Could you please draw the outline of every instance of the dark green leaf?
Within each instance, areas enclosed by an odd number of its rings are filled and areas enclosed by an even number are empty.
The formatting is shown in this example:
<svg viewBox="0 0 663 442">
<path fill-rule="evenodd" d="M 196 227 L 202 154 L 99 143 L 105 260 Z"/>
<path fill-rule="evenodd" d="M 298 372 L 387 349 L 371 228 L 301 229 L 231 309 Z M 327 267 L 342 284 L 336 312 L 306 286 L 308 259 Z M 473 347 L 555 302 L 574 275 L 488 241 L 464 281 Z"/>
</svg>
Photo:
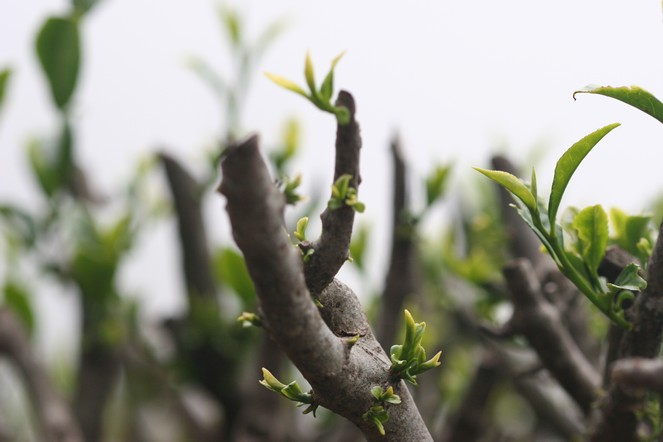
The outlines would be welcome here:
<svg viewBox="0 0 663 442">
<path fill-rule="evenodd" d="M 639 274 L 640 267 L 636 264 L 632 263 L 625 267 L 613 283 L 608 283 L 608 287 L 612 290 L 610 291 L 614 293 L 621 290 L 638 291 L 645 289 L 648 283 Z"/>
<path fill-rule="evenodd" d="M 608 222 L 607 215 L 600 205 L 596 205 L 585 208 L 574 217 L 573 226 L 576 230 L 578 234 L 579 246 L 580 252 L 591 274 L 595 275 L 605 253 L 608 239 Z"/>
<path fill-rule="evenodd" d="M 647 91 L 637 86 L 623 87 L 613 87 L 607 86 L 605 87 L 589 87 L 585 89 L 577 91 L 573 94 L 575 99 L 575 95 L 580 93 L 597 94 L 611 97 L 630 105 L 642 111 L 663 123 L 663 103 L 653 95 Z"/>
<path fill-rule="evenodd" d="M 221 282 L 232 289 L 240 298 L 245 308 L 249 308 L 255 299 L 255 290 L 247 269 L 245 263 L 244 259 L 241 254 L 230 248 L 221 248 L 215 253 L 214 260 L 214 266 L 217 277 Z"/>
<path fill-rule="evenodd" d="M 74 169 L 73 150 L 73 139 L 70 125 L 65 121 L 63 125 L 61 134 L 58 140 L 55 160 L 56 164 L 55 166 L 56 172 L 59 178 L 59 182 L 62 187 L 71 184 Z"/>
<path fill-rule="evenodd" d="M 27 332 L 31 335 L 34 330 L 35 322 L 31 300 L 27 290 L 21 285 L 14 281 L 7 281 L 3 288 L 4 300 L 4 304 L 14 312 L 21 321 L 25 327 Z"/>
<path fill-rule="evenodd" d="M 77 12 L 81 15 L 85 14 L 86 13 L 94 6 L 98 3 L 98 0 L 72 0 L 72 4 Z"/>
<path fill-rule="evenodd" d="M 563 194 L 572 176 L 581 162 L 597 143 L 609 132 L 620 125 L 618 122 L 604 127 L 584 137 L 569 148 L 558 161 L 555 170 L 551 193 L 548 208 L 548 214 L 551 225 L 555 224 L 556 215 L 560 205 Z"/>
<path fill-rule="evenodd" d="M 20 237 L 21 241 L 25 246 L 30 247 L 35 243 L 37 235 L 37 224 L 33 217 L 28 213 L 16 206 L 5 204 L 0 204 L 0 219 L 5 221 L 13 232 L 15 234 Z"/>
<path fill-rule="evenodd" d="M 53 98 L 58 108 L 64 109 L 71 97 L 76 85 L 80 61 L 80 47 L 78 23 L 72 18 L 51 17 L 45 22 L 38 35 L 36 43 L 36 49 L 42 67 L 47 77 Z"/>
</svg>

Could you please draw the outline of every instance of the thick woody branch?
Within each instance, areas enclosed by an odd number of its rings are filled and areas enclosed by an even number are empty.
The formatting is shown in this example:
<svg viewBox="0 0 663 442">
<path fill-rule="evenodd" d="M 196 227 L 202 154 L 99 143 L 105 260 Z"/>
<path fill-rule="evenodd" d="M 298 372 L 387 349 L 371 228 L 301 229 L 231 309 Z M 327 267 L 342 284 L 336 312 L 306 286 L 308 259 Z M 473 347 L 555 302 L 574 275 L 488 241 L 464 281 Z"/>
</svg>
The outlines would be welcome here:
<svg viewBox="0 0 663 442">
<path fill-rule="evenodd" d="M 229 147 L 221 166 L 223 176 L 219 190 L 227 199 L 227 211 L 231 222 L 233 237 L 244 255 L 248 269 L 262 304 L 264 319 L 272 336 L 306 377 L 315 373 L 330 374 L 339 370 L 344 357 L 343 345 L 326 326 L 312 300 L 303 277 L 301 256 L 289 240 L 283 225 L 284 198 L 274 185 L 258 149 L 258 139 L 254 136 L 243 143 Z"/>
<path fill-rule="evenodd" d="M 415 290 L 415 246 L 411 232 L 412 228 L 408 218 L 407 172 L 399 139 L 393 139 L 391 149 L 394 172 L 393 179 L 392 239 L 389 269 L 386 278 L 384 291 L 382 295 L 380 320 L 378 332 L 378 339 L 387 352 L 393 343 L 402 314 L 403 305 L 406 297 Z"/>
<path fill-rule="evenodd" d="M 242 251 L 262 305 L 263 317 L 268 332 L 294 363 L 311 385 L 315 402 L 347 418 L 357 425 L 369 441 L 428 441 L 432 440 L 403 382 L 393 384 L 395 393 L 401 396 L 402 403 L 390 408 L 390 419 L 385 426 L 387 437 L 382 437 L 373 424 L 363 420 L 362 416 L 375 403 L 370 391 L 375 385 L 390 386 L 389 359 L 373 336 L 355 294 L 341 283 L 330 284 L 318 297 L 324 307 L 319 311 L 312 299 L 305 282 L 301 256 L 290 242 L 283 226 L 284 197 L 274 186 L 258 150 L 257 138 L 254 137 L 241 144 L 229 148 L 221 164 L 223 177 L 219 191 L 227 198 L 227 209 L 236 243 Z M 350 336 L 359 336 L 353 345 Z"/>
<path fill-rule="evenodd" d="M 659 359 L 637 358 L 620 359 L 612 365 L 611 373 L 611 377 L 614 382 L 622 385 L 639 388 L 643 388 L 659 392 L 663 392 L 663 360 Z"/>
<path fill-rule="evenodd" d="M 306 282 L 311 293 L 316 296 L 331 282 L 349 256 L 349 251 L 355 212 L 352 207 L 346 205 L 334 210 L 327 209 L 321 214 L 322 230 L 320 238 L 311 244 L 304 244 L 304 248 L 311 248 L 315 251 L 305 267 Z M 359 169 L 359 157 L 361 145 L 361 139 L 359 126 L 355 119 L 355 103 L 352 95 L 344 91 L 340 91 L 335 105 L 346 107 L 350 112 L 350 122 L 346 125 L 337 125 L 334 182 L 340 177 L 347 174 L 352 177 L 349 186 L 357 190 L 361 181 Z"/>
<path fill-rule="evenodd" d="M 584 356 L 562 322 L 558 310 L 544 299 L 539 283 L 529 262 L 523 259 L 515 260 L 504 269 L 504 275 L 512 295 L 514 313 L 506 327 L 509 332 L 523 335 L 538 355 L 542 363 L 576 402 L 585 413 L 589 412 L 593 403 L 597 396 L 597 390 L 600 384 L 599 374 Z"/>
<path fill-rule="evenodd" d="M 0 354 L 5 356 L 16 365 L 24 379 L 35 410 L 35 414 L 42 432 L 42 440 L 49 442 L 81 442 L 83 439 L 70 407 L 54 388 L 45 370 L 32 352 L 30 341 L 18 319 L 7 308 L 0 308 Z"/>
<path fill-rule="evenodd" d="M 184 168 L 179 162 L 165 153 L 160 153 L 160 159 L 163 164 L 172 197 L 177 218 L 181 252 L 181 257 L 187 289 L 189 296 L 196 295 L 211 298 L 215 296 L 216 288 L 210 265 L 210 259 L 206 229 L 203 220 L 201 201 L 201 186 Z"/>
<path fill-rule="evenodd" d="M 647 287 L 636 299 L 632 309 L 632 317 L 633 329 L 624 333 L 619 351 L 619 359 L 632 357 L 653 358 L 659 354 L 663 329 L 663 224 L 660 229 L 658 238 L 648 265 Z M 590 440 L 595 442 L 602 441 L 608 442 L 615 441 L 629 442 L 637 440 L 637 412 L 643 408 L 645 396 L 643 391 L 635 390 L 617 383 L 612 385 L 606 398 L 601 405 L 601 418 L 595 427 Z"/>
</svg>

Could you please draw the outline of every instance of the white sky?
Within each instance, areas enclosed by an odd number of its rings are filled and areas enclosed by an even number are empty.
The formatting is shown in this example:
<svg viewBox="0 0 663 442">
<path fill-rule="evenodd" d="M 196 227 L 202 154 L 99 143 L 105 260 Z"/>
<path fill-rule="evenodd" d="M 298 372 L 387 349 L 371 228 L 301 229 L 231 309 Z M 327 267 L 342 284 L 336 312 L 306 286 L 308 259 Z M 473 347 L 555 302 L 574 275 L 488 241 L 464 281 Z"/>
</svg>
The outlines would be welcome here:
<svg viewBox="0 0 663 442">
<path fill-rule="evenodd" d="M 303 84 L 303 59 L 308 48 L 321 75 L 334 55 L 344 50 L 349 51 L 337 67 L 336 85 L 354 94 L 364 141 L 361 199 L 369 204 L 364 218 L 377 227 L 379 237 L 385 239 L 390 180 L 387 143 L 394 130 L 400 131 L 412 168 L 423 176 L 435 161 L 457 160 L 455 176 L 466 183 L 474 173 L 469 166 L 485 166 L 491 152 L 502 149 L 524 162 L 533 147 L 544 145 L 550 149 L 537 170 L 540 192 L 549 186 L 555 159 L 577 139 L 615 120 L 624 123 L 597 146 L 571 183 L 564 205 L 600 203 L 637 211 L 662 188 L 663 126 L 636 110 L 604 97 L 582 96 L 574 103 L 571 92 L 590 84 L 618 86 L 636 84 L 663 98 L 663 22 L 660 1 L 595 0 L 542 2 L 528 0 L 422 1 L 339 1 L 227 1 L 242 11 L 254 36 L 275 18 L 286 16 L 292 24 L 267 53 L 258 71 L 275 72 Z M 103 191 L 118 190 L 139 157 L 163 145 L 192 164 L 200 163 L 203 152 L 224 125 L 222 111 L 206 86 L 183 65 L 187 55 L 197 55 L 226 73 L 229 59 L 213 0 L 104 0 L 86 19 L 83 31 L 85 64 L 75 99 L 80 158 Z M 15 71 L 0 119 L 0 200 L 37 204 L 36 189 L 26 170 L 25 145 L 30 136 L 56 134 L 57 118 L 33 51 L 34 37 L 46 15 L 67 9 L 68 1 L 0 0 L 0 67 L 12 66 Z M 260 132 L 265 146 L 276 142 L 282 122 L 291 115 L 300 119 L 305 129 L 304 150 L 300 164 L 307 184 L 332 178 L 334 120 L 299 97 L 278 88 L 261 75 L 256 75 L 243 120 L 246 130 Z M 161 244 L 172 243 L 172 225 L 158 229 L 133 261 L 143 263 L 126 271 L 129 289 L 142 295 L 149 311 L 172 310 L 178 307 L 177 257 Z M 60 304 L 64 298 L 50 295 L 42 302 L 44 315 Z M 210 208 L 212 219 L 222 218 L 221 200 Z M 226 232 L 214 235 L 227 242 Z"/>
</svg>

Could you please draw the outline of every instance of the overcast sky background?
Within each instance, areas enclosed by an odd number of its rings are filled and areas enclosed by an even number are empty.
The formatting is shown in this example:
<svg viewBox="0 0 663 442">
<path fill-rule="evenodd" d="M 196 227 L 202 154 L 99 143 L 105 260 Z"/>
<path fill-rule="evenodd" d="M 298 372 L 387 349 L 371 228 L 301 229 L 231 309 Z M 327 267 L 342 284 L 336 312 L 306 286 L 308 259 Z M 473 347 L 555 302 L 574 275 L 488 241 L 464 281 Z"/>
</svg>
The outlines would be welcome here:
<svg viewBox="0 0 663 442">
<path fill-rule="evenodd" d="M 386 242 L 390 171 L 387 141 L 396 130 L 400 133 L 413 174 L 425 175 L 436 161 L 456 161 L 456 191 L 476 176 L 470 166 L 485 166 L 491 153 L 500 150 L 525 163 L 536 146 L 549 148 L 537 168 L 540 192 L 549 188 L 555 160 L 575 141 L 612 121 L 624 124 L 601 142 L 573 178 L 563 205 L 603 204 L 638 211 L 663 188 L 663 127 L 653 119 L 621 103 L 599 96 L 581 96 L 574 102 L 572 92 L 589 84 L 621 86 L 635 84 L 663 97 L 663 24 L 660 1 L 595 0 L 536 2 L 529 0 L 411 1 L 226 1 L 240 10 L 253 37 L 275 19 L 285 16 L 291 24 L 264 57 L 257 71 L 243 117 L 244 133 L 259 132 L 264 146 L 276 143 L 284 119 L 295 116 L 304 127 L 303 153 L 297 165 L 304 173 L 305 185 L 331 180 L 335 123 L 333 117 L 318 111 L 302 98 L 282 90 L 261 75 L 264 70 L 280 74 L 302 84 L 305 51 L 310 50 L 320 78 L 334 56 L 346 49 L 347 53 L 337 68 L 336 85 L 354 94 L 363 135 L 361 200 L 367 202 L 367 212 L 360 217 L 375 226 L 379 244 Z M 85 20 L 83 30 L 83 68 L 74 102 L 79 156 L 101 190 L 111 193 L 121 187 L 138 159 L 159 147 L 167 148 L 192 166 L 201 164 L 204 150 L 220 135 L 225 115 L 207 86 L 185 66 L 186 57 L 195 55 L 229 75 L 229 54 L 213 0 L 104 0 Z M 29 137 L 55 134 L 59 123 L 33 49 L 36 33 L 46 16 L 67 10 L 68 1 L 0 0 L 0 65 L 15 69 L 0 120 L 0 199 L 33 205 L 40 203 L 34 184 L 26 170 L 25 145 Z M 122 275 L 128 290 L 143 299 L 146 310 L 155 314 L 181 307 L 177 254 L 172 250 L 173 224 L 157 228 L 132 257 L 132 264 Z M 71 296 L 51 294 L 38 296 L 42 316 L 72 308 Z M 57 324 L 42 328 L 41 336 L 64 336 L 77 326 Z M 219 200 L 210 207 L 210 219 L 223 219 L 223 203 Z M 220 229 L 212 235 L 227 244 L 227 232 Z M 384 264 L 384 252 L 375 257 Z"/>
</svg>

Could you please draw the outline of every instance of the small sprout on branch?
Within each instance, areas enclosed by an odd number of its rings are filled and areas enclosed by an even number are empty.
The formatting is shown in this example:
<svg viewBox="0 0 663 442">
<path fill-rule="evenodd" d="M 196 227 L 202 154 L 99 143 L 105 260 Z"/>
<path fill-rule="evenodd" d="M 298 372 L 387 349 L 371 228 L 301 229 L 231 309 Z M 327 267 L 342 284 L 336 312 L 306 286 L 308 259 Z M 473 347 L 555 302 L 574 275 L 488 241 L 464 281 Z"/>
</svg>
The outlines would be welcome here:
<svg viewBox="0 0 663 442">
<path fill-rule="evenodd" d="M 290 205 L 294 205 L 303 200 L 305 198 L 296 192 L 301 183 L 302 177 L 300 173 L 292 179 L 286 175 L 283 179 L 282 187 L 282 191 L 284 195 L 286 200 L 286 204 Z"/>
<path fill-rule="evenodd" d="M 308 263 L 309 262 L 311 257 L 315 252 L 315 250 L 311 248 L 311 249 L 306 250 L 306 252 L 302 252 L 303 254 L 303 259 L 304 263 Z"/>
<path fill-rule="evenodd" d="M 376 386 L 371 389 L 371 394 L 375 397 L 378 402 L 391 404 L 396 405 L 401 403 L 400 397 L 393 392 L 393 387 L 389 386 L 385 392 L 380 386 Z"/>
<path fill-rule="evenodd" d="M 305 232 L 306 229 L 308 224 L 309 218 L 305 216 L 305 217 L 300 218 L 297 222 L 296 227 L 296 231 L 294 232 L 294 236 L 300 241 L 306 241 L 306 237 Z M 314 249 L 309 249 L 312 250 Z"/>
<path fill-rule="evenodd" d="M 394 376 L 405 380 L 417 386 L 416 375 L 441 365 L 439 361 L 441 355 L 441 351 L 436 354 L 432 359 L 426 361 L 426 353 L 421 343 L 426 326 L 425 322 L 416 323 L 408 310 L 404 310 L 406 324 L 406 335 L 403 345 L 396 345 L 392 346 L 390 351 L 392 364 L 390 370 Z"/>
<path fill-rule="evenodd" d="M 372 422 L 377 428 L 381 436 L 385 436 L 385 432 L 384 425 L 389 419 L 388 413 L 385 408 L 381 405 L 373 405 L 367 412 L 362 415 L 362 418 L 367 422 Z"/>
<path fill-rule="evenodd" d="M 315 418 L 316 412 L 318 405 L 314 403 L 311 392 L 306 393 L 302 391 L 296 380 L 286 385 L 279 381 L 270 371 L 262 367 L 263 379 L 258 382 L 271 391 L 278 393 L 290 400 L 299 403 L 297 406 L 309 405 L 302 414 L 314 413 L 313 414 Z"/>
<path fill-rule="evenodd" d="M 314 70 L 310 55 L 307 51 L 304 71 L 305 77 L 309 91 L 308 93 L 302 88 L 293 82 L 283 77 L 266 72 L 266 76 L 275 83 L 280 86 L 304 97 L 321 110 L 334 114 L 339 125 L 347 125 L 350 121 L 350 113 L 348 109 L 342 106 L 334 106 L 330 101 L 333 94 L 334 70 L 336 65 L 345 53 L 340 54 L 332 60 L 331 67 L 319 89 L 316 86 Z"/>
<path fill-rule="evenodd" d="M 237 321 L 242 323 L 242 327 L 246 328 L 254 326 L 257 327 L 262 327 L 262 321 L 259 315 L 251 312 L 243 312 L 237 319 Z"/>
<path fill-rule="evenodd" d="M 401 403 L 400 397 L 393 392 L 393 387 L 389 386 L 385 392 L 381 386 L 375 386 L 371 389 L 371 393 L 377 402 L 377 404 L 373 405 L 367 412 L 362 415 L 363 419 L 368 422 L 372 422 L 376 427 L 381 435 L 385 436 L 384 424 L 390 419 L 386 407 L 387 404 L 397 405 Z"/>
<path fill-rule="evenodd" d="M 348 348 L 352 348 L 358 341 L 361 336 L 359 335 L 348 337 L 343 339 Z"/>
<path fill-rule="evenodd" d="M 336 210 L 346 205 L 353 208 L 357 213 L 363 213 L 365 209 L 365 205 L 357 199 L 357 189 L 349 186 L 352 176 L 348 174 L 344 174 L 338 178 L 332 187 L 332 195 L 328 203 L 328 208 L 331 210 Z"/>
</svg>

